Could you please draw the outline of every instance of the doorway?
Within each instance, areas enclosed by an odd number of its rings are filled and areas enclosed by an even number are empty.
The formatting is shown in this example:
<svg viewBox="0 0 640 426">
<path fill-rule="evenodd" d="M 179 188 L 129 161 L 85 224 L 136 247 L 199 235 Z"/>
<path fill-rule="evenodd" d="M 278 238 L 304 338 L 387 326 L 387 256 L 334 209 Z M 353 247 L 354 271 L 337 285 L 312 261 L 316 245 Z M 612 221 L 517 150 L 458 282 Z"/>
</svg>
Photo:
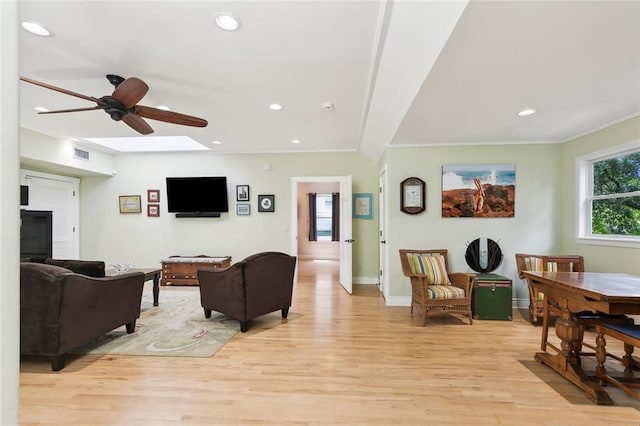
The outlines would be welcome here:
<svg viewBox="0 0 640 426">
<path fill-rule="evenodd" d="M 292 184 L 291 207 L 292 205 L 291 218 L 291 254 L 299 258 L 299 242 L 309 236 L 303 232 L 300 232 L 301 212 L 301 205 L 305 204 L 307 197 L 304 191 L 308 185 L 324 185 L 328 184 L 337 185 L 338 191 L 340 195 L 340 217 L 339 254 L 338 258 L 340 266 L 340 276 L 339 280 L 344 289 L 350 294 L 352 293 L 352 245 L 354 241 L 352 237 L 351 214 L 352 216 L 352 180 L 350 176 L 320 177 L 295 177 L 291 178 Z"/>
</svg>

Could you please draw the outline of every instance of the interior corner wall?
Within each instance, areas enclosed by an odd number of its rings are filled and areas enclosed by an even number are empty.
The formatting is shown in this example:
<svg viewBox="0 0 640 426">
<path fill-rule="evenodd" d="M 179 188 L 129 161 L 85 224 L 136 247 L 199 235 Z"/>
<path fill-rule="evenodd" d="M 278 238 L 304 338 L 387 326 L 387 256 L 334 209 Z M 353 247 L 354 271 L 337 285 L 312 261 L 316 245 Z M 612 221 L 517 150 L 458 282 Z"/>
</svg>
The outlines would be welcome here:
<svg viewBox="0 0 640 426">
<path fill-rule="evenodd" d="M 19 334 L 19 308 L 20 304 L 19 279 L 19 230 L 20 226 L 19 205 L 19 113 L 18 32 L 18 1 L 0 1 L 0 8 L 0 102 L 0 177 L 0 192 L 2 196 L 2 204 L 0 212 L 0 349 L 0 425 L 18 425 L 19 379 L 19 357 L 20 353 Z"/>
<path fill-rule="evenodd" d="M 376 167 L 366 156 L 355 152 L 280 154 L 241 154 L 227 155 L 201 153 L 141 154 L 120 155 L 115 158 L 116 175 L 109 177 L 84 176 L 80 180 L 80 252 L 83 259 L 102 259 L 108 263 L 131 262 L 138 266 L 159 266 L 161 259 L 174 255 L 230 255 L 235 262 L 253 253 L 266 250 L 291 251 L 291 202 L 291 177 L 352 175 L 353 192 L 374 192 L 377 187 Z M 229 195 L 229 213 L 223 213 L 220 218 L 177 218 L 167 211 L 166 180 L 167 176 L 226 176 Z M 354 227 L 353 276 L 377 276 L 378 257 L 369 254 L 371 244 L 377 254 L 377 221 L 372 220 Z M 236 216 L 235 185 L 249 185 L 251 212 L 248 216 Z M 142 214 L 119 213 L 118 195 L 142 195 Z M 160 189 L 160 217 L 147 217 L 147 189 Z M 273 194 L 275 198 L 275 213 L 258 212 L 257 200 L 258 194 Z"/>
<path fill-rule="evenodd" d="M 451 270 L 459 272 L 473 272 L 466 263 L 464 258 L 467 245 L 476 238 L 486 237 L 497 241 L 503 252 L 503 262 L 495 272 L 513 279 L 513 297 L 521 307 L 528 305 L 528 291 L 525 283 L 517 277 L 514 254 L 518 252 L 551 252 L 560 245 L 557 221 L 561 214 L 560 167 L 561 144 L 531 145 L 499 145 L 405 148 L 390 148 L 387 153 L 388 186 L 386 199 L 388 206 L 387 242 L 389 261 L 389 293 L 388 304 L 409 299 L 411 292 L 410 282 L 401 272 L 398 250 L 404 248 L 448 248 Z M 442 218 L 441 213 L 442 166 L 456 164 L 514 164 L 516 173 L 515 204 L 514 218 Z M 426 181 L 426 212 L 414 215 L 405 214 L 399 210 L 400 182 L 411 175 Z"/>
<path fill-rule="evenodd" d="M 563 215 L 559 218 L 561 225 L 559 229 L 562 239 L 562 251 L 568 253 L 579 254 L 585 257 L 585 270 L 595 272 L 622 272 L 640 275 L 640 248 L 622 247 L 577 243 L 576 238 L 577 207 L 576 198 L 577 189 L 576 168 L 576 158 L 591 153 L 600 151 L 604 149 L 635 141 L 640 148 L 640 117 L 635 117 L 564 143 L 562 147 L 563 151 L 561 171 Z"/>
</svg>

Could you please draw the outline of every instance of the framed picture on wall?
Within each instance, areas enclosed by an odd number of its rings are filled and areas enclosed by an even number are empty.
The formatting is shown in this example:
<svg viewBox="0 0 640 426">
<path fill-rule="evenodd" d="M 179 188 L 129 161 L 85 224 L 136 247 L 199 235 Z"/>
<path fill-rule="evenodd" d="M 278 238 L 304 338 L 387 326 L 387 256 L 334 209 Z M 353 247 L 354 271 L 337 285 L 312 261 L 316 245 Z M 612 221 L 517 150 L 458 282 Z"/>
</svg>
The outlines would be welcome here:
<svg viewBox="0 0 640 426">
<path fill-rule="evenodd" d="M 246 203 L 239 203 L 237 204 L 236 205 L 236 214 L 239 215 L 250 215 L 250 204 Z"/>
<path fill-rule="evenodd" d="M 154 203 L 159 203 L 160 201 L 160 190 L 156 189 L 151 189 L 147 190 L 147 202 Z"/>
<path fill-rule="evenodd" d="M 141 213 L 141 195 L 124 195 L 119 197 L 119 203 L 120 213 Z"/>
<path fill-rule="evenodd" d="M 236 185 L 236 201 L 248 201 L 250 200 L 249 191 L 249 185 Z"/>
<path fill-rule="evenodd" d="M 275 212 L 274 199 L 274 195 L 258 195 L 258 212 Z"/>
<path fill-rule="evenodd" d="M 159 217 L 159 204 L 148 204 L 147 207 L 147 216 L 150 217 Z"/>
<path fill-rule="evenodd" d="M 372 203 L 373 199 L 372 193 L 359 193 L 357 194 L 353 194 L 352 209 L 353 207 L 353 218 L 358 219 L 373 219 Z"/>
</svg>

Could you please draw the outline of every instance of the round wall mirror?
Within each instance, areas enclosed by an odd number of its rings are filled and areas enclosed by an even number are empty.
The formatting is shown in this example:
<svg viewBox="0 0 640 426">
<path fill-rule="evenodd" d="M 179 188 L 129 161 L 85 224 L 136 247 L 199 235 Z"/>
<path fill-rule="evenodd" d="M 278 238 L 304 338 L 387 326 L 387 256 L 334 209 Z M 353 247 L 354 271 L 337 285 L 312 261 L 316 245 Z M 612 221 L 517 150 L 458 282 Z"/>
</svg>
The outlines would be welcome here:
<svg viewBox="0 0 640 426">
<path fill-rule="evenodd" d="M 469 243 L 465 255 L 466 262 L 470 268 L 477 272 L 486 273 L 494 271 L 500 264 L 503 257 L 502 252 L 498 244 L 491 239 L 485 238 L 478 238 Z"/>
</svg>

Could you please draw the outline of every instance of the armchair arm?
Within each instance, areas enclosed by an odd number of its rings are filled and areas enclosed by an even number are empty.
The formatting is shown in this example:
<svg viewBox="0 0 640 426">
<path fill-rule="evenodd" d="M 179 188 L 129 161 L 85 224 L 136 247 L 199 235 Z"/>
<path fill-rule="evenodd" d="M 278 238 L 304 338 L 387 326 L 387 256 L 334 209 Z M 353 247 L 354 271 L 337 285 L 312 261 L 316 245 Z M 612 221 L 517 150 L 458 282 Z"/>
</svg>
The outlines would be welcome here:
<svg viewBox="0 0 640 426">
<path fill-rule="evenodd" d="M 449 276 L 452 285 L 464 289 L 466 297 L 470 297 L 473 289 L 473 284 L 476 278 L 476 274 L 462 273 L 450 273 Z"/>
<path fill-rule="evenodd" d="M 215 310 L 236 319 L 244 320 L 246 309 L 245 299 L 246 297 L 243 279 L 242 262 L 239 262 L 226 269 L 219 269 L 207 267 L 198 268 L 198 278 L 200 287 L 201 305 L 204 309 Z"/>
</svg>

